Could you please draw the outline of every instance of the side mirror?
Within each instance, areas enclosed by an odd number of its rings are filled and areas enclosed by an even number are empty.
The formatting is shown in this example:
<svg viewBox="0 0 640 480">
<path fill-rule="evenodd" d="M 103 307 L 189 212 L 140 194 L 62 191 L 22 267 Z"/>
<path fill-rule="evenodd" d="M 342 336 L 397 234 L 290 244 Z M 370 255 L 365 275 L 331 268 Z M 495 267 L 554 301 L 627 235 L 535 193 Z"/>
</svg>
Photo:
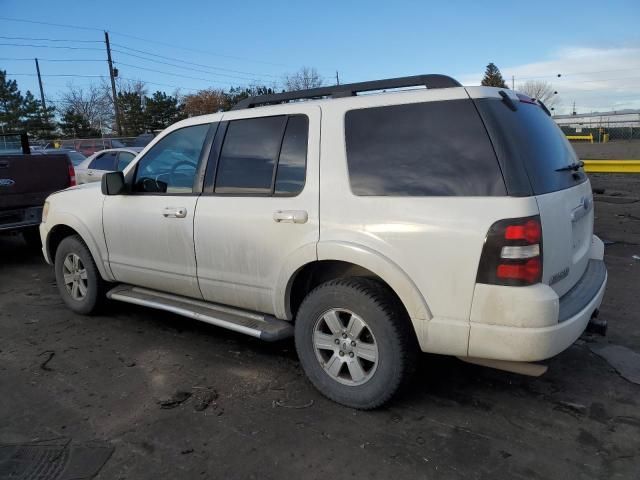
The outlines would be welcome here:
<svg viewBox="0 0 640 480">
<path fill-rule="evenodd" d="M 125 193 L 126 189 L 126 185 L 123 173 L 119 171 L 105 173 L 102 177 L 101 184 L 101 188 L 103 195 L 119 195 Z"/>
</svg>

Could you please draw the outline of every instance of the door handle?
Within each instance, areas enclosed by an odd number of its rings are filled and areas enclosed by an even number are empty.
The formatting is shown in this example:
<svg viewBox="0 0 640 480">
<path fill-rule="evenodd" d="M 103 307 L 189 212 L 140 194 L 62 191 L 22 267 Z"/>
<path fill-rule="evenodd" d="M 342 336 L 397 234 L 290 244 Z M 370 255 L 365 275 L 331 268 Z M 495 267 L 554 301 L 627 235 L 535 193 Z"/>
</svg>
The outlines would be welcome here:
<svg viewBox="0 0 640 480">
<path fill-rule="evenodd" d="M 187 209 L 184 207 L 168 207 L 164 209 L 162 214 L 166 218 L 185 218 L 187 215 Z"/>
<path fill-rule="evenodd" d="M 308 222 L 308 215 L 307 211 L 301 210 L 278 210 L 273 213 L 273 218 L 275 222 L 282 223 L 300 223 L 302 224 Z"/>
<path fill-rule="evenodd" d="M 88 171 L 86 172 L 87 176 L 93 176 L 93 172 L 92 171 Z"/>
</svg>

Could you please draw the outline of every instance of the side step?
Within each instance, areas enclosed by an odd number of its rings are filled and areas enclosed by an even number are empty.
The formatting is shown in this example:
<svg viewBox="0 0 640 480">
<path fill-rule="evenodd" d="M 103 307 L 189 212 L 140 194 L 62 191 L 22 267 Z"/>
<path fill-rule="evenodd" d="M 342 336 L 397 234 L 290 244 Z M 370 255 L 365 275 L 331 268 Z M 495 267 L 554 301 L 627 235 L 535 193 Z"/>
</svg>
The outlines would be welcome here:
<svg viewBox="0 0 640 480">
<path fill-rule="evenodd" d="M 271 316 L 206 302 L 129 285 L 119 285 L 108 292 L 106 296 L 110 299 L 163 310 L 238 332 L 267 341 L 275 341 L 293 336 L 293 325 L 289 322 L 277 319 Z"/>
</svg>

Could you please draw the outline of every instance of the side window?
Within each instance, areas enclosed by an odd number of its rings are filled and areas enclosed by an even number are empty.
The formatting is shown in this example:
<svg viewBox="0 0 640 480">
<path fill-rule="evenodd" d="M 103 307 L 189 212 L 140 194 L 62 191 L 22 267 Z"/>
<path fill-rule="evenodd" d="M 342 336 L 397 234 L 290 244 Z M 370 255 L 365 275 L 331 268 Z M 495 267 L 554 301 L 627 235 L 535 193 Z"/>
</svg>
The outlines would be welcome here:
<svg viewBox="0 0 640 480">
<path fill-rule="evenodd" d="M 231 121 L 227 129 L 218 164 L 215 193 L 271 193 L 273 177 L 280 148 L 287 116 L 274 116 Z"/>
<path fill-rule="evenodd" d="M 183 128 L 171 132 L 150 149 L 138 163 L 133 188 L 133 192 L 160 193 L 172 193 L 176 194 L 193 192 L 193 185 L 200 156 L 210 124 L 202 124 Z"/>
<path fill-rule="evenodd" d="M 132 153 L 128 152 L 119 152 L 118 157 L 117 167 L 117 171 L 121 171 L 128 166 L 128 165 L 135 157 L 136 156 Z"/>
<path fill-rule="evenodd" d="M 89 166 L 89 169 L 102 170 L 107 171 L 111 171 L 115 170 L 116 164 L 117 152 L 106 152 L 101 154 L 92 161 Z"/>
<path fill-rule="evenodd" d="M 308 118 L 302 114 L 289 117 L 281 149 L 278 163 L 274 193 L 277 195 L 295 195 L 301 192 L 305 183 L 307 149 L 308 139 Z"/>
<path fill-rule="evenodd" d="M 345 118 L 345 132 L 347 159 L 351 188 L 354 195 L 369 196 L 502 196 L 507 194 L 497 159 L 483 124 L 471 100 L 450 100 L 352 110 L 347 112 Z"/>
</svg>

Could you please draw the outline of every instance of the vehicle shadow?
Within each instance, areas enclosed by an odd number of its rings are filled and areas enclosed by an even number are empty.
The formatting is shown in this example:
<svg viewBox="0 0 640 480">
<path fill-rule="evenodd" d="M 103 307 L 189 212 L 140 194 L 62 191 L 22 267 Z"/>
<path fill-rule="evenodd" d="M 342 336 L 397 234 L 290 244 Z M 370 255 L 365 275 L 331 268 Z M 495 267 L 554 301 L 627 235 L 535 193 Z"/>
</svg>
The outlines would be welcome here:
<svg viewBox="0 0 640 480">
<path fill-rule="evenodd" d="M 0 267 L 27 264 L 32 265 L 45 263 L 40 249 L 31 247 L 27 245 L 20 234 L 10 233 L 0 233 Z"/>
</svg>

